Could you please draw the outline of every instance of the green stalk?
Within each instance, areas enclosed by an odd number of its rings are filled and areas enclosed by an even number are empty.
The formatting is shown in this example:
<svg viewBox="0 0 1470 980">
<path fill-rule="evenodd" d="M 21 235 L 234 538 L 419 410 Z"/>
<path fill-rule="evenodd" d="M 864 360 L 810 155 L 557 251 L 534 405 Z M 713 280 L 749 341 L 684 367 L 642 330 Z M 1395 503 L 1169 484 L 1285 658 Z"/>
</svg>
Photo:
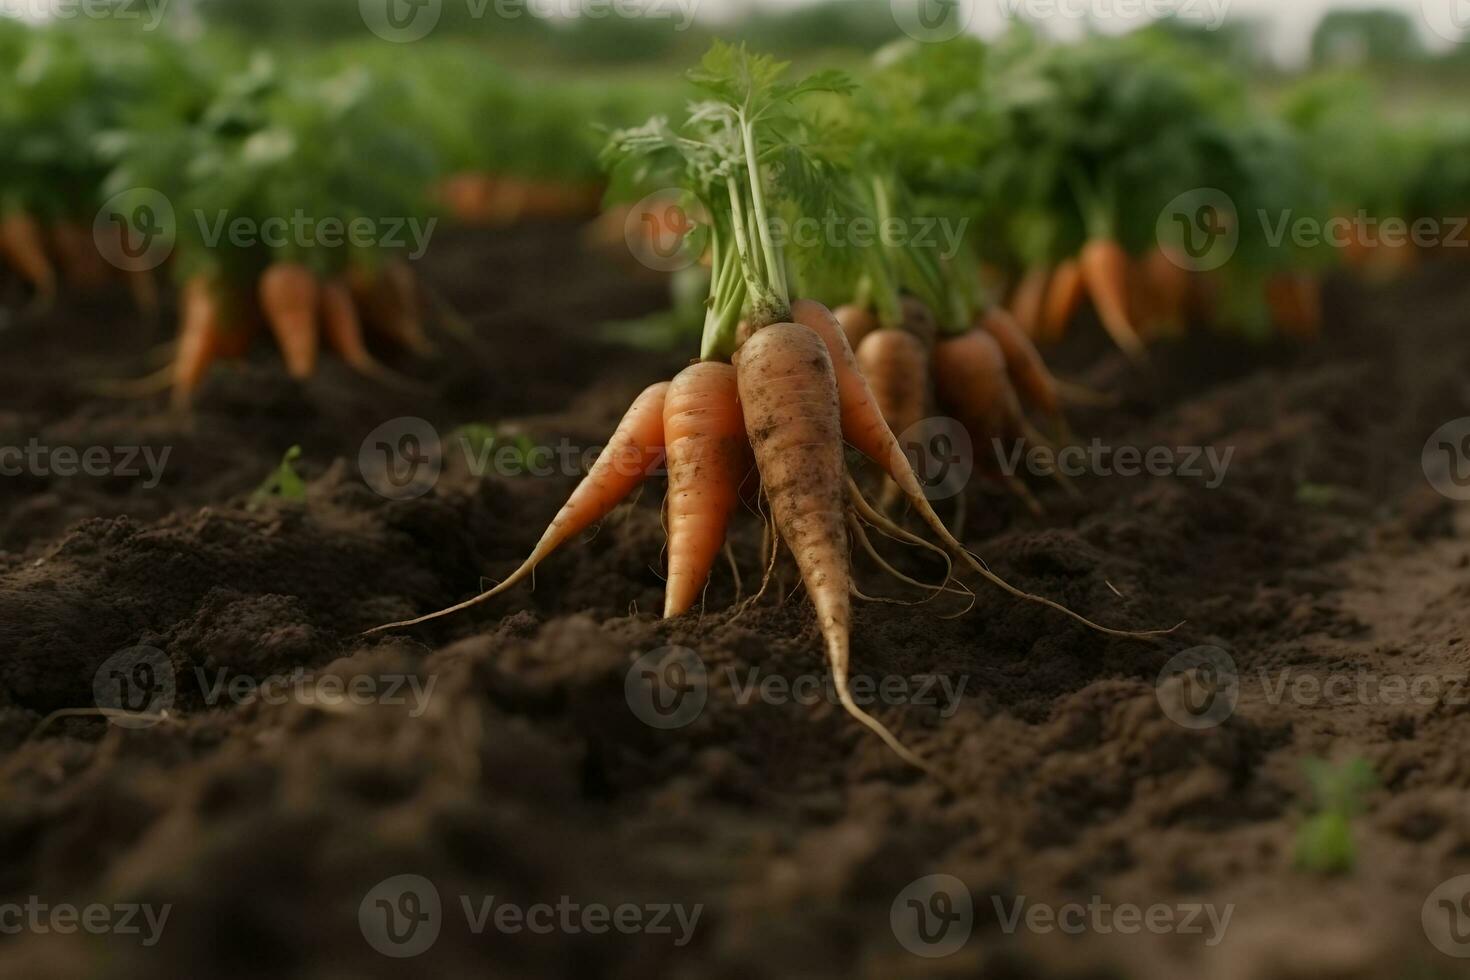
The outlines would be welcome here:
<svg viewBox="0 0 1470 980">
<path fill-rule="evenodd" d="M 701 346 L 701 359 L 707 361 L 728 361 L 733 354 L 736 346 L 738 324 L 747 293 L 741 270 L 740 253 L 729 245 L 728 237 L 716 226 L 711 228 L 712 244 L 712 282 Z"/>
<path fill-rule="evenodd" d="M 872 303 L 882 328 L 896 328 L 902 326 L 902 308 L 897 272 L 901 258 L 898 248 L 882 241 L 882 248 L 868 250 L 867 277 L 872 296 Z M 880 235 L 892 213 L 891 198 L 883 178 L 873 176 L 870 188 Z"/>
</svg>

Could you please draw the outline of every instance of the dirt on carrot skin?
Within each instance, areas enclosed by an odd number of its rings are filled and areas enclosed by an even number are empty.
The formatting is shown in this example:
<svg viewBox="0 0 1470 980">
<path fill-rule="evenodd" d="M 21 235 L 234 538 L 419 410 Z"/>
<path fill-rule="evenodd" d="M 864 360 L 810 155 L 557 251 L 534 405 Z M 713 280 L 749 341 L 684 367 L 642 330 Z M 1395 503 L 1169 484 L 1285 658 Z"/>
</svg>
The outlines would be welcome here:
<svg viewBox="0 0 1470 980">
<path fill-rule="evenodd" d="M 1202 476 L 1084 476 L 1081 504 L 1034 480 L 1050 511 L 1037 522 L 1001 493 L 973 485 L 966 539 L 1001 575 L 1113 626 L 1188 625 L 1163 644 L 1114 641 L 977 585 L 976 607 L 857 605 L 853 633 L 854 675 L 889 693 L 870 709 L 958 785 L 953 798 L 904 764 L 835 705 L 811 612 L 785 565 L 761 602 L 735 614 L 731 572 L 718 565 L 703 614 L 661 623 L 659 483 L 539 571 L 536 583 L 468 615 L 401 636 L 361 640 L 360 629 L 461 601 L 520 562 L 577 481 L 574 473 L 475 476 L 447 436 L 465 422 L 512 426 L 544 445 L 599 446 L 635 394 L 683 361 L 600 344 L 592 323 L 656 308 L 659 286 L 575 249 L 571 226 L 442 238 L 425 271 L 476 327 L 478 344 L 444 339 L 440 362 L 391 364 L 433 384 L 425 397 L 394 393 L 331 363 L 305 388 L 289 383 L 265 351 L 204 385 L 192 420 L 169 415 L 161 399 L 116 403 L 77 390 L 76 380 L 147 374 L 146 348 L 166 338 L 135 322 L 121 296 L 4 328 L 0 446 L 172 450 L 160 478 L 27 473 L 0 478 L 0 908 L 22 908 L 22 930 L 0 934 L 0 974 L 8 976 L 236 976 L 272 970 L 313 977 L 445 974 L 731 977 L 742 974 L 1049 977 L 1453 977 L 1464 973 L 1428 940 L 1420 916 L 1434 888 L 1464 871 L 1470 846 L 1463 677 L 1470 668 L 1470 521 L 1423 479 L 1424 440 L 1470 404 L 1470 294 L 1448 274 L 1375 294 L 1335 285 L 1323 345 L 1299 351 L 1202 336 L 1156 350 L 1153 378 L 1133 374 L 1096 328 L 1078 325 L 1056 365 L 1059 376 L 1126 394 L 1119 409 L 1073 413 L 1075 429 L 1105 446 L 1233 449 L 1219 486 Z M 1307 801 L 1301 759 L 1354 756 L 1375 765 L 1352 874 L 1325 880 L 1293 869 L 1294 837 Z M 385 421 L 410 414 L 430 421 L 452 446 L 437 487 L 416 499 L 389 500 L 366 487 L 356 462 L 365 437 Z M 1182 678 L 1155 683 L 1174 654 L 1209 643 L 1237 667 L 1240 700 L 1221 725 L 1195 730 L 1172 721 L 1192 695 Z M 173 682 L 166 720 L 137 729 L 66 717 L 33 734 L 51 711 L 92 706 L 140 663 Z M 684 687 L 704 704 L 682 727 L 654 728 L 634 664 L 668 646 L 690 649 L 704 666 Z M 931 874 L 951 875 L 970 896 L 971 933 L 946 959 L 905 924 L 932 902 Z M 245 505 L 290 445 L 303 445 L 308 502 Z M 760 520 L 743 513 L 733 543 L 746 597 L 760 584 Z M 108 929 L 59 931 L 55 909 L 109 908 Z M 870 593 L 904 594 L 860 556 L 857 581 Z M 930 559 L 884 546 L 906 572 L 934 575 Z M 1433 680 L 1405 702 L 1384 692 L 1394 678 Z M 525 927 L 515 910 L 552 925 L 549 935 Z"/>
</svg>

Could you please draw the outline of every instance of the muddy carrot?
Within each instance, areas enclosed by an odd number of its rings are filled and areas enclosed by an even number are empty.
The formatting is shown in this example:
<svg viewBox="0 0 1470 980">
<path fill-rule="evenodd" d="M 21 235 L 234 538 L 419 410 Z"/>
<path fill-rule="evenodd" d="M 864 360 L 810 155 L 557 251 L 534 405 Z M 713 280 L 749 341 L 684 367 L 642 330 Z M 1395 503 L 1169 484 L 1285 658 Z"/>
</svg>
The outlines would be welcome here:
<svg viewBox="0 0 1470 980">
<path fill-rule="evenodd" d="M 194 394 L 213 364 L 221 356 L 223 327 L 218 293 L 208 278 L 198 275 L 184 285 L 181 295 L 182 323 L 179 342 L 173 365 L 173 405 L 179 409 L 187 408 Z"/>
<path fill-rule="evenodd" d="M 927 405 L 929 382 L 929 353 L 923 342 L 912 333 L 901 329 L 880 329 L 867 335 L 856 351 L 858 366 L 869 385 L 880 410 L 891 431 L 901 436 L 924 419 Z"/>
<path fill-rule="evenodd" d="M 542 562 L 565 543 L 603 518 L 636 489 L 663 458 L 665 445 L 663 422 L 664 407 L 670 383 L 662 382 L 648 388 L 635 400 L 595 463 L 550 525 L 526 561 L 499 585 L 466 602 L 417 619 L 377 627 L 366 632 L 372 634 L 415 626 L 455 614 L 487 602 L 528 578 Z"/>
<path fill-rule="evenodd" d="M 902 448 L 885 422 L 846 342 L 845 336 L 829 310 L 820 303 L 803 300 L 791 304 L 792 317 L 797 323 L 808 327 L 825 342 L 836 377 L 843 435 L 847 442 L 874 461 L 898 486 L 916 513 L 954 554 L 976 573 L 1014 597 L 1048 607 L 1104 634 L 1133 639 L 1155 636 L 1168 631 L 1123 631 L 1101 626 L 1054 601 L 1019 589 L 997 576 L 955 539 L 927 499 Z"/>
<path fill-rule="evenodd" d="M 0 252 L 23 278 L 34 288 L 39 299 L 47 303 L 55 299 L 57 288 L 56 272 L 46 251 L 43 232 L 39 223 L 28 212 L 10 211 L 0 219 Z"/>
<path fill-rule="evenodd" d="M 1062 413 L 1062 402 L 1059 384 L 1048 368 L 1037 349 L 1008 312 L 998 307 L 993 307 L 983 315 L 981 326 L 998 344 L 1012 383 L 1019 395 L 1036 410 L 1051 418 L 1058 418 Z"/>
<path fill-rule="evenodd" d="M 323 334 L 328 346 L 352 368 L 362 374 L 372 376 L 381 373 L 381 367 L 366 346 L 361 321 L 349 287 L 341 280 L 333 280 L 323 285 L 321 291 L 321 318 Z"/>
<path fill-rule="evenodd" d="M 880 327 L 877 317 L 871 309 L 855 304 L 846 304 L 833 310 L 834 315 L 846 334 L 849 344 L 853 350 L 857 350 L 866 336 Z"/>
<path fill-rule="evenodd" d="M 1132 359 L 1141 362 L 1147 359 L 1146 350 L 1128 315 L 1128 273 L 1130 262 L 1128 255 L 1116 241 L 1109 239 L 1093 239 L 1084 246 L 1079 258 L 1079 267 L 1088 293 L 1104 327 L 1120 349 Z"/>
<path fill-rule="evenodd" d="M 849 689 L 852 580 L 850 548 L 847 529 L 846 468 L 837 381 L 825 341 L 804 325 L 783 322 L 760 329 L 735 354 L 740 396 L 746 427 L 778 532 L 795 559 L 818 619 L 839 701 L 849 714 L 880 737 L 902 759 L 926 771 L 933 771 L 885 727 L 856 704 Z M 843 337 L 834 318 L 829 326 Z"/>
<path fill-rule="evenodd" d="M 1011 298 L 1010 309 L 1017 322 L 1029 336 L 1036 337 L 1043 326 L 1043 318 L 1049 286 L 1053 278 L 1050 267 L 1044 264 L 1038 264 L 1031 267 L 1020 280 Z"/>
<path fill-rule="evenodd" d="M 1061 339 L 1077 313 L 1085 294 L 1085 288 L 1079 263 L 1069 259 L 1059 264 L 1047 287 L 1037 337 L 1044 342 L 1055 342 Z"/>
<path fill-rule="evenodd" d="M 259 296 L 262 309 L 280 348 L 289 374 L 299 380 L 307 379 L 315 373 L 320 337 L 321 289 L 314 274 L 305 266 L 284 262 L 271 265 L 259 278 Z"/>
<path fill-rule="evenodd" d="M 752 463 L 741 410 L 735 367 L 725 363 L 702 362 L 686 368 L 670 384 L 663 410 L 664 435 L 667 449 L 668 490 L 667 507 L 668 567 L 664 618 L 681 615 L 697 603 L 725 541 L 729 523 L 738 506 L 740 489 Z"/>
</svg>

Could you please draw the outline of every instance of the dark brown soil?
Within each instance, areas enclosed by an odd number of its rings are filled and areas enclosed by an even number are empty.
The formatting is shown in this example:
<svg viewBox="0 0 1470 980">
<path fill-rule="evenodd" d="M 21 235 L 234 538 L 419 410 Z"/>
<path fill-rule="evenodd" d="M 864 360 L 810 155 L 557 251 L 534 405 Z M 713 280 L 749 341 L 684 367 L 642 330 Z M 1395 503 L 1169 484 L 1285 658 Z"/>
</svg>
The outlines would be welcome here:
<svg viewBox="0 0 1470 980">
<path fill-rule="evenodd" d="M 829 704 L 743 697 L 748 678 L 826 677 L 811 613 L 791 575 L 736 617 L 733 576 L 719 568 L 702 615 L 661 622 L 659 487 L 542 568 L 536 582 L 471 613 L 398 636 L 360 639 L 361 629 L 459 602 L 518 563 L 575 483 L 575 475 L 478 477 L 452 458 L 432 493 L 400 502 L 373 493 L 358 471 L 367 434 L 395 417 L 422 416 L 446 436 L 463 423 L 492 423 L 546 445 L 597 446 L 635 393 L 682 362 L 597 341 L 597 322 L 656 310 L 662 286 L 574 248 L 575 228 L 441 238 L 425 274 L 474 325 L 474 342 L 443 334 L 437 360 L 397 365 L 431 384 L 423 396 L 387 391 L 333 366 L 304 389 L 287 382 L 267 351 L 211 380 L 192 419 L 167 414 L 160 400 L 109 401 L 87 393 L 87 383 L 150 371 L 147 350 L 164 339 L 110 296 L 5 327 L 0 390 L 0 446 L 145 447 L 171 452 L 158 487 L 139 477 L 0 476 L 0 976 L 529 976 L 1455 977 L 1470 973 L 1430 942 L 1420 916 L 1434 889 L 1470 869 L 1470 689 L 1451 681 L 1470 672 L 1470 519 L 1425 482 L 1420 451 L 1435 428 L 1470 411 L 1470 288 L 1450 269 L 1392 288 L 1333 286 L 1327 340 L 1313 347 L 1255 346 L 1206 333 L 1159 351 L 1155 377 L 1138 376 L 1084 331 L 1059 355 L 1064 375 L 1126 393 L 1119 409 L 1078 412 L 1074 427 L 1111 445 L 1233 448 L 1221 486 L 1186 477 L 1086 477 L 1081 504 L 1041 485 L 1049 516 L 1037 522 L 993 487 L 971 487 L 967 540 L 1002 576 L 1106 623 L 1134 628 L 1188 624 L 1159 644 L 1110 639 L 978 584 L 975 604 L 858 605 L 854 672 L 875 681 L 934 674 L 963 692 L 954 706 L 919 696 L 873 710 L 956 785 L 951 796 Z M 1350 873 L 1329 877 L 1298 869 L 1293 855 L 1309 797 L 1303 761 L 1357 757 L 1374 766 Z M 498 905 L 673 906 L 700 914 L 687 944 L 672 913 L 671 931 L 471 928 L 490 895 Z M 671 645 L 691 649 L 707 670 L 704 709 L 683 728 L 654 728 L 624 684 L 639 656 Z M 1239 673 L 1239 705 L 1221 725 L 1197 730 L 1175 723 L 1191 677 L 1158 678 L 1173 655 L 1206 644 L 1228 653 Z M 947 958 L 893 925 L 932 874 L 954 875 L 972 899 L 973 934 Z M 52 712 L 92 708 L 141 645 L 174 686 L 163 720 L 132 727 Z M 156 943 L 123 931 L 64 934 L 6 914 L 28 904 L 169 907 Z M 1018 898 L 1029 906 L 1162 907 L 1193 926 L 1122 934 L 1108 911 L 1067 932 L 1007 924 Z M 437 940 L 414 959 L 383 955 L 385 908 L 409 914 L 399 875 L 426 879 L 442 902 Z M 331 705 L 319 697 L 215 697 L 214 680 L 285 678 L 297 671 L 371 684 L 384 696 Z M 1355 686 L 1323 698 L 1297 694 L 1299 680 L 1336 676 L 1443 680 L 1433 696 L 1403 704 Z M 302 445 L 308 501 L 246 505 L 290 445 Z M 747 595 L 759 580 L 760 523 L 745 516 L 734 541 Z M 858 579 L 871 593 L 903 594 L 862 559 Z M 921 556 L 890 553 L 911 573 L 933 574 Z M 1230 917 L 1220 939 L 1195 904 Z M 411 676 L 424 700 L 394 687 Z"/>
</svg>

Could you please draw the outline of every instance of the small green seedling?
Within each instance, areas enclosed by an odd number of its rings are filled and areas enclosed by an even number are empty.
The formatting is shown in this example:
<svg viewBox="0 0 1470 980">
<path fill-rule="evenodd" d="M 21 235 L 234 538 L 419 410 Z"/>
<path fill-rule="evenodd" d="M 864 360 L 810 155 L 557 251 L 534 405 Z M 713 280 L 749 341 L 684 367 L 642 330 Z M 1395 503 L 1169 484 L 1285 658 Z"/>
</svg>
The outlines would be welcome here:
<svg viewBox="0 0 1470 980">
<path fill-rule="evenodd" d="M 294 463 L 302 457 L 302 447 L 296 445 L 287 450 L 279 466 L 261 485 L 252 495 L 250 508 L 254 509 L 268 501 L 274 499 L 292 502 L 304 502 L 306 498 L 306 484 L 294 468 Z"/>
<path fill-rule="evenodd" d="M 1338 488 L 1328 485 L 1309 483 L 1304 483 L 1298 486 L 1296 494 L 1297 502 L 1305 506 L 1320 508 L 1330 507 L 1338 501 L 1341 495 Z"/>
<path fill-rule="evenodd" d="M 1350 823 L 1364 809 L 1362 798 L 1377 782 L 1371 766 L 1362 758 L 1354 758 L 1336 767 L 1323 760 L 1306 760 L 1304 770 L 1312 788 L 1313 812 L 1298 830 L 1296 845 L 1296 863 L 1299 869 L 1320 874 L 1340 874 L 1352 871 L 1356 863 L 1356 850 Z"/>
<path fill-rule="evenodd" d="M 530 454 L 535 450 L 535 443 L 527 436 L 523 434 L 510 438 L 499 433 L 491 426 L 478 422 L 459 427 L 452 437 L 461 445 L 472 472 L 478 476 L 483 476 L 494 467 L 504 467 L 506 471 L 503 475 L 524 475 L 528 470 Z M 509 458 L 501 459 L 502 452 Z"/>
</svg>

